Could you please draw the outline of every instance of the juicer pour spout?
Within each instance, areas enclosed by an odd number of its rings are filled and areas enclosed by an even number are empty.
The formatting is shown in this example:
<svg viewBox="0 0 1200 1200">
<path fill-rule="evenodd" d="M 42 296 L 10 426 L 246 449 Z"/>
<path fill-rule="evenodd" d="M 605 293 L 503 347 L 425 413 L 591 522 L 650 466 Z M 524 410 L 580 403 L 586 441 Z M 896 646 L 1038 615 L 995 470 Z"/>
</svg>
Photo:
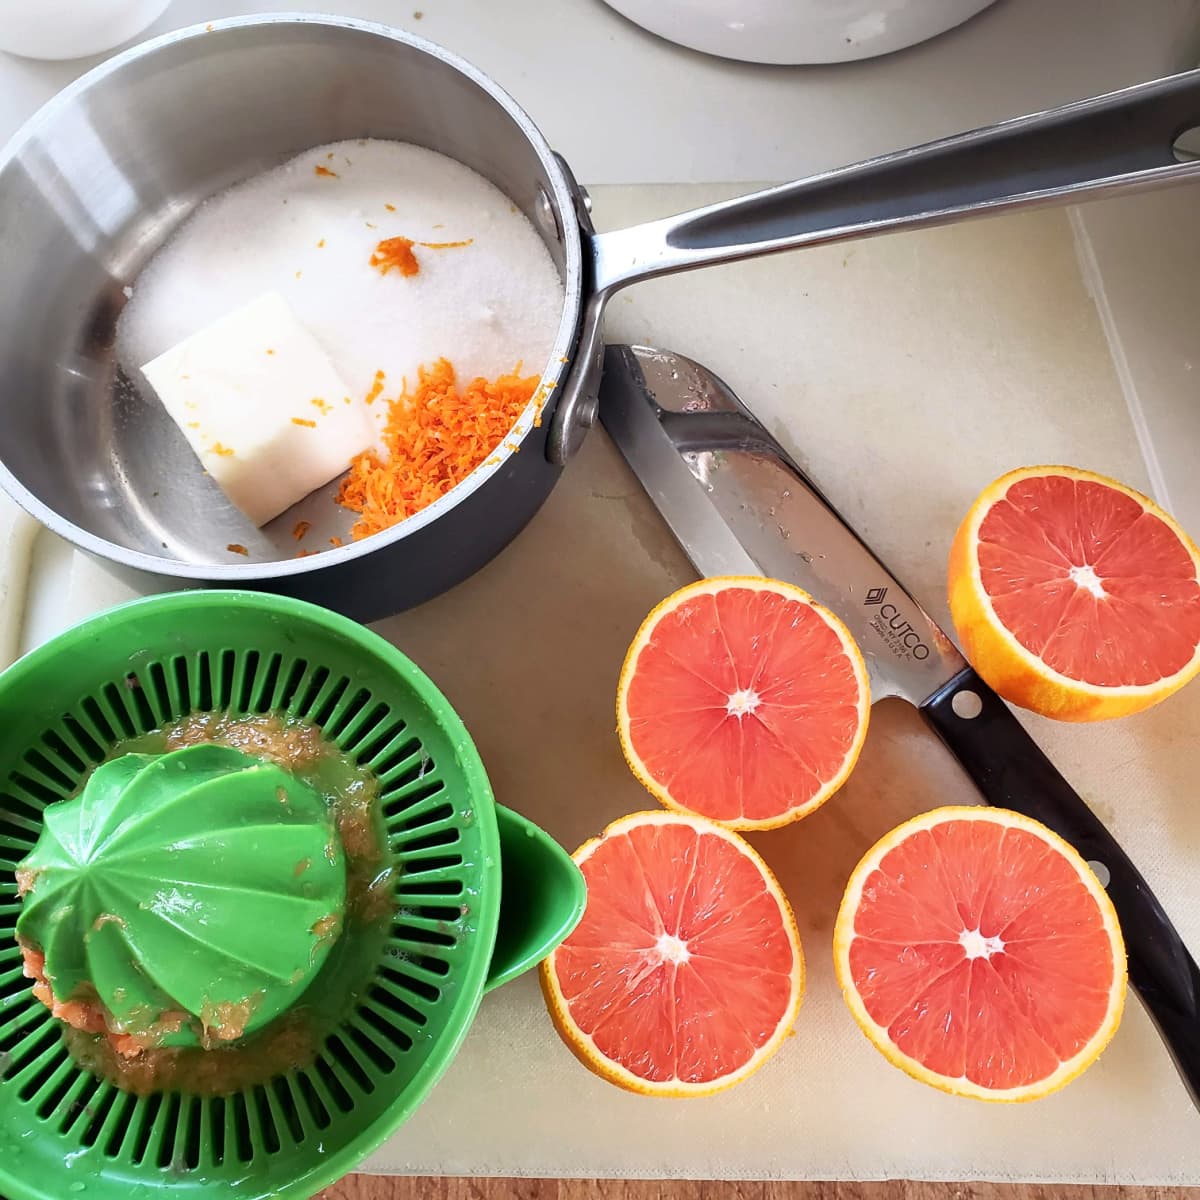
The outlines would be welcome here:
<svg viewBox="0 0 1200 1200">
<path fill-rule="evenodd" d="M 523 973 L 551 953 L 575 928 L 583 914 L 587 892 L 581 872 L 564 850 L 542 829 L 510 809 L 497 805 L 496 810 L 501 852 L 501 906 L 496 941 L 485 988 L 488 992 Z"/>
</svg>

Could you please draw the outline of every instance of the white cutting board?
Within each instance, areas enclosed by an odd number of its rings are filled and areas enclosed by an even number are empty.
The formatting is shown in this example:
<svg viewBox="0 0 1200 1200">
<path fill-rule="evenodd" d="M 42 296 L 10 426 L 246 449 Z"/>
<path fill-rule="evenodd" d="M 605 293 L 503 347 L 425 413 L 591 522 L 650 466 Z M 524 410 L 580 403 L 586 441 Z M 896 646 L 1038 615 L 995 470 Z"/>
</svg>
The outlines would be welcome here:
<svg viewBox="0 0 1200 1200">
<path fill-rule="evenodd" d="M 974 792 L 911 708 L 892 700 L 875 709 L 864 755 L 850 784 L 811 819 L 753 840 L 776 870 L 797 911 L 809 966 L 808 993 L 793 1036 L 773 1061 L 740 1088 L 708 1100 L 662 1101 L 627 1095 L 589 1075 L 556 1039 L 531 976 L 490 995 L 456 1062 L 416 1117 L 365 1165 L 373 1171 L 510 1175 L 973 1179 L 1200 1184 L 1200 1121 L 1136 1001 L 1103 1060 L 1064 1092 L 1029 1106 L 993 1106 L 939 1095 L 898 1073 L 864 1040 L 840 1001 L 830 962 L 830 929 L 845 878 L 869 843 L 900 820 L 937 804 L 971 802 Z M 642 286 L 615 301 L 609 337 L 654 343 L 701 359 L 731 383 L 940 622 L 946 622 L 944 559 L 957 521 L 982 486 L 1010 467 L 1039 462 L 1075 462 L 1146 488 L 1148 478 L 1097 315 L 1081 281 L 1066 213 L 1048 211 L 755 262 Z M 615 685 L 625 648 L 642 617 L 663 595 L 692 577 L 684 558 L 607 439 L 597 430 L 531 527 L 493 564 L 447 596 L 377 626 L 433 675 L 473 730 L 500 799 L 536 819 L 570 848 L 649 799 L 624 767 L 612 726 Z M 1079 728 L 1030 719 L 1033 734 L 1139 863 L 1190 944 L 1200 951 L 1200 805 L 1196 801 L 1200 683 L 1152 711 L 1116 724 Z M 130 593 L 94 566 L 43 537 L 36 559 L 29 641 Z M 596 189 L 594 214 L 601 229 L 718 199 L 734 189 L 682 186 Z"/>
</svg>

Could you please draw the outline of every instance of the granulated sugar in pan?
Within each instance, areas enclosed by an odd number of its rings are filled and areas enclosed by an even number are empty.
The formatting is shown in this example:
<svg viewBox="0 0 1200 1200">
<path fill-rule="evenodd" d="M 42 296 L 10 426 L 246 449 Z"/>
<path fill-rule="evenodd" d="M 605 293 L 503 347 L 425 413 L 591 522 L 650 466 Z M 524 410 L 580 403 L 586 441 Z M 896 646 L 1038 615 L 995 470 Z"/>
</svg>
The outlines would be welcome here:
<svg viewBox="0 0 1200 1200">
<path fill-rule="evenodd" d="M 399 395 L 405 379 L 415 386 L 418 366 L 444 358 L 452 362 L 459 379 L 494 378 L 520 365 L 522 374 L 540 374 L 547 362 L 561 316 L 564 290 L 550 255 L 528 219 L 499 189 L 463 164 L 428 149 L 390 141 L 362 140 L 320 146 L 205 201 L 149 263 L 136 281 L 118 329 L 118 358 L 131 378 L 140 379 L 139 367 L 212 322 L 268 292 L 280 292 L 304 327 L 318 340 L 354 397 L 366 397 L 381 378 L 385 396 Z"/>
</svg>

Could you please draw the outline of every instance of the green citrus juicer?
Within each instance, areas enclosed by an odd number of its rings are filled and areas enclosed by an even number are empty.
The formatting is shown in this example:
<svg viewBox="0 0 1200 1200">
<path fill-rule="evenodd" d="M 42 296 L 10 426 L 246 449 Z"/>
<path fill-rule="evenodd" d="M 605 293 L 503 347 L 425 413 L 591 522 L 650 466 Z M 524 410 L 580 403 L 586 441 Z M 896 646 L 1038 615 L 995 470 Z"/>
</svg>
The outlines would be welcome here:
<svg viewBox="0 0 1200 1200">
<path fill-rule="evenodd" d="M 149 597 L 86 620 L 0 674 L 0 1190 L 6 1200 L 150 1200 L 169 1188 L 191 1196 L 254 1200 L 309 1197 L 354 1167 L 415 1109 L 451 1061 L 486 991 L 534 965 L 567 935 L 583 913 L 584 882 L 568 856 L 540 829 L 494 802 L 482 762 L 458 716 L 426 676 L 391 645 L 354 622 L 300 601 L 256 593 L 205 591 Z M 62 971 L 89 982 L 132 1023 L 167 1000 L 190 1013 L 261 992 L 251 1021 L 294 1004 L 312 1014 L 321 1034 L 314 1062 L 282 1071 L 266 1083 L 218 1095 L 125 1092 L 78 1067 L 64 1045 L 61 1024 L 32 993 L 16 938 L 17 925 Z M 292 777 L 267 833 L 259 767 L 206 745 L 142 760 L 115 751 L 195 712 L 292 716 L 316 725 L 346 758 L 375 774 L 392 876 L 393 916 L 370 926 L 345 925 L 329 946 L 310 929 L 345 902 L 332 862 L 323 867 L 326 822 Z M 193 962 L 170 962 L 159 917 L 187 897 L 211 904 L 211 924 Z M 219 786 L 243 793 L 245 826 L 225 800 L 201 801 Z M 300 932 L 281 933 L 283 904 L 297 905 Z M 288 882 L 279 876 L 310 857 L 313 865 Z M 296 962 L 302 948 L 324 961 Z"/>
<path fill-rule="evenodd" d="M 205 743 L 158 755 L 128 753 L 96 768 L 76 798 L 47 807 L 37 845 L 18 867 L 28 882 L 15 932 L 21 940 L 41 948 L 56 999 L 65 1000 L 89 985 L 112 1016 L 117 1031 L 145 1037 L 161 1025 L 164 1014 L 176 1014 L 178 1029 L 153 1038 L 154 1044 L 174 1046 L 221 1043 L 258 1030 L 291 1007 L 321 968 L 345 916 L 347 863 L 324 797 L 276 765 L 223 745 Z"/>
</svg>

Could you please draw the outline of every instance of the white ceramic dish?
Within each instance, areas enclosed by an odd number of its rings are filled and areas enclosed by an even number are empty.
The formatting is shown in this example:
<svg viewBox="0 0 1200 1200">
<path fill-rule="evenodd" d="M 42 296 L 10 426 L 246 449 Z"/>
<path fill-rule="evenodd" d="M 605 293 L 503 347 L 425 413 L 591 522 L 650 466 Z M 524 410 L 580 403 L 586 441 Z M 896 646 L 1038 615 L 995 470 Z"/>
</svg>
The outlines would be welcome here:
<svg viewBox="0 0 1200 1200">
<path fill-rule="evenodd" d="M 679 44 L 720 57 L 767 64 L 813 64 L 846 62 L 875 57 L 922 42 L 958 25 L 991 5 L 996 0 L 605 0 L 611 7 L 651 32 Z"/>
<path fill-rule="evenodd" d="M 67 60 L 98 54 L 122 44 L 145 30 L 165 12 L 171 0 L 0 0 L 0 50 L 23 57 L 48 60 Z"/>
</svg>

